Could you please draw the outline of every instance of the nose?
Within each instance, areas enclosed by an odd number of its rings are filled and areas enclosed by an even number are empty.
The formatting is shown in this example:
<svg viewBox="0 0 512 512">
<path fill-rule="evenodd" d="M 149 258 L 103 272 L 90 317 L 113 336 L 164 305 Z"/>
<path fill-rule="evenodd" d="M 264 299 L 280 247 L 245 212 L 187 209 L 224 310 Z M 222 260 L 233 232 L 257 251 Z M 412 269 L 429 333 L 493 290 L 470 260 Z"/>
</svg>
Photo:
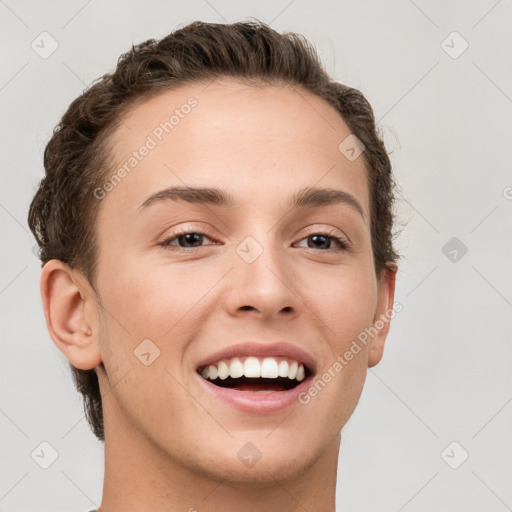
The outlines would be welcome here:
<svg viewBox="0 0 512 512">
<path fill-rule="evenodd" d="M 234 261 L 234 268 L 229 274 L 229 292 L 227 297 L 226 304 L 229 314 L 235 316 L 251 314 L 257 314 L 261 317 L 269 319 L 277 315 L 288 318 L 292 318 L 299 314 L 303 306 L 296 287 L 299 280 L 294 274 L 294 269 L 289 263 L 286 256 L 279 247 L 271 247 L 269 243 L 252 262 L 236 255 Z"/>
</svg>

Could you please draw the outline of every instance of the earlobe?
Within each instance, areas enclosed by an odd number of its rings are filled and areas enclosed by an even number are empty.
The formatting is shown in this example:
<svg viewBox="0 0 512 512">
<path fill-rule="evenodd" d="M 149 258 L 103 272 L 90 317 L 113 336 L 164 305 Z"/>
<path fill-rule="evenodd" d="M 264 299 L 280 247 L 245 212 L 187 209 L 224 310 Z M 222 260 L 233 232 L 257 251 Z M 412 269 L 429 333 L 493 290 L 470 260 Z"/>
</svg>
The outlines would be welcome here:
<svg viewBox="0 0 512 512">
<path fill-rule="evenodd" d="M 47 327 L 51 337 L 55 344 L 66 357 L 72 365 L 79 369 L 93 369 L 102 362 L 97 338 L 98 334 L 96 312 L 94 305 L 94 300 L 91 296 L 93 292 L 86 284 L 86 280 L 78 275 L 78 272 L 59 260 L 54 259 L 47 262 L 43 267 L 40 286 L 43 306 Z"/>
<path fill-rule="evenodd" d="M 377 307 L 372 327 L 376 333 L 372 338 L 369 351 L 368 362 L 368 367 L 371 368 L 377 365 L 383 357 L 384 347 L 393 314 L 393 310 L 395 287 L 395 281 L 398 268 L 396 264 L 389 263 L 390 270 L 386 268 L 382 270 L 379 285 L 379 294 Z"/>
</svg>

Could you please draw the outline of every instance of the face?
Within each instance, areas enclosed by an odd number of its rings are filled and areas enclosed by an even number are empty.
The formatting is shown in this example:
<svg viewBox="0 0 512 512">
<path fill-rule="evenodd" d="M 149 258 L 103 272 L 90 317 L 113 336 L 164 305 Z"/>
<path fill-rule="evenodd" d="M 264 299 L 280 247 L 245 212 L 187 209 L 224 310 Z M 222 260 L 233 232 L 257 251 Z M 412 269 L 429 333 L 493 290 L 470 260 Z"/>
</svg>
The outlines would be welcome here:
<svg viewBox="0 0 512 512">
<path fill-rule="evenodd" d="M 285 86 L 256 88 L 220 79 L 214 83 L 189 85 L 162 93 L 131 108 L 113 139 L 114 170 L 126 169 L 99 191 L 97 288 L 102 308 L 97 308 L 97 350 L 104 367 L 97 368 L 102 390 L 107 442 L 111 431 L 120 442 L 145 441 L 164 461 L 174 461 L 192 470 L 242 481 L 291 476 L 310 467 L 339 442 L 339 432 L 354 410 L 364 384 L 367 368 L 380 360 L 385 334 L 379 334 L 339 370 L 333 369 L 361 333 L 392 304 L 393 287 L 388 277 L 375 275 L 371 244 L 367 177 L 362 157 L 349 161 L 337 147 L 351 132 L 339 114 L 329 104 L 305 91 Z M 251 362 L 272 381 L 250 377 L 233 381 L 238 390 L 207 381 L 200 373 L 207 367 L 210 377 L 226 371 L 220 359 L 232 370 L 238 368 L 237 356 L 246 371 Z M 189 193 L 159 193 L 174 186 L 218 189 L 232 202 L 213 200 L 214 194 Z M 315 188 L 343 192 L 333 201 L 321 201 L 321 193 L 295 205 L 300 190 Z M 331 380 L 308 400 L 303 393 L 330 368 Z M 303 380 L 290 377 L 294 360 L 305 367 Z M 248 455 L 262 458 L 254 465 L 242 463 Z M 287 374 L 285 378 L 275 380 L 275 372 Z"/>
</svg>

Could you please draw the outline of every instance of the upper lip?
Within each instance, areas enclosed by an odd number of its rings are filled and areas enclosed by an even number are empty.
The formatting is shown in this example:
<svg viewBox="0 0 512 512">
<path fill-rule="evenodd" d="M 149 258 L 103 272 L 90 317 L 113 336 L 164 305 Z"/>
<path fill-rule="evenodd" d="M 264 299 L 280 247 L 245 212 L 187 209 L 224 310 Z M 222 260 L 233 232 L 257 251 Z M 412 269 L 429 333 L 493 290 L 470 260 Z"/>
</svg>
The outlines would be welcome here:
<svg viewBox="0 0 512 512">
<path fill-rule="evenodd" d="M 258 357 L 281 357 L 295 360 L 302 364 L 314 374 L 316 371 L 316 363 L 313 357 L 309 353 L 295 345 L 285 342 L 265 342 L 245 341 L 224 348 L 208 356 L 197 364 L 196 369 L 198 369 L 218 362 L 223 359 L 228 359 L 236 357 L 247 357 L 251 356 Z"/>
</svg>

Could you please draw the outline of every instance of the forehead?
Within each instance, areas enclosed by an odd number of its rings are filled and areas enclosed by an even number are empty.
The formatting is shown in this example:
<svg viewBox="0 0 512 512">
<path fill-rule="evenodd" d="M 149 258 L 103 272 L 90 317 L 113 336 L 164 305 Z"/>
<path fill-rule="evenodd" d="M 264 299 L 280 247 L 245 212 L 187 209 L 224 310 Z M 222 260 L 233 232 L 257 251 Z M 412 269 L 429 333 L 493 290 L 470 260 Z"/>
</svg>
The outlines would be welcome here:
<svg viewBox="0 0 512 512">
<path fill-rule="evenodd" d="M 132 215 L 147 197 L 160 189 L 172 186 L 189 186 L 225 188 L 240 203 L 268 209 L 280 204 L 284 206 L 286 197 L 305 187 L 316 187 L 341 189 L 357 197 L 367 214 L 369 196 L 363 157 L 350 161 L 337 147 L 352 133 L 339 113 L 325 101 L 301 88 L 284 85 L 251 86 L 230 80 L 220 80 L 209 83 L 196 83 L 169 90 L 139 102 L 129 109 L 112 138 L 112 173 L 122 175 L 110 188 L 102 209 L 116 209 Z"/>
</svg>

